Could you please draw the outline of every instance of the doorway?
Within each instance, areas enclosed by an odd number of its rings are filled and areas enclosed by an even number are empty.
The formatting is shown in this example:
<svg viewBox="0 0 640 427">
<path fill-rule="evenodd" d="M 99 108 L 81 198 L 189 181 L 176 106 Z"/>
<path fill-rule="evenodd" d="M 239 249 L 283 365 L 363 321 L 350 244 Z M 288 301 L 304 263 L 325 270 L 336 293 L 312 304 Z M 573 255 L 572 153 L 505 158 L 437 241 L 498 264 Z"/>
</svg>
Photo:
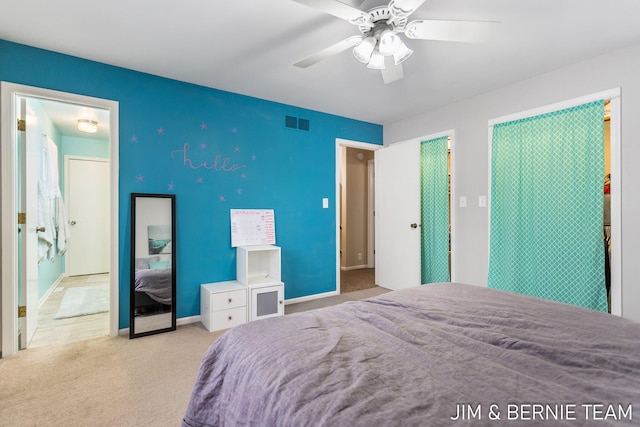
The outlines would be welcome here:
<svg viewBox="0 0 640 427">
<path fill-rule="evenodd" d="M 27 223 L 16 227 L 21 199 L 19 195 L 21 162 L 22 158 L 16 142 L 25 137 L 20 130 L 13 125 L 20 116 L 19 106 L 22 99 L 34 105 L 38 113 L 35 117 L 36 131 L 34 141 L 45 137 L 53 142 L 58 155 L 59 176 L 61 200 L 66 202 L 63 155 L 97 153 L 108 160 L 106 171 L 107 191 L 103 191 L 107 229 L 116 233 L 107 232 L 106 270 L 83 277 L 92 285 L 100 281 L 103 286 L 100 298 L 107 300 L 106 326 L 100 334 L 115 336 L 118 332 L 118 294 L 117 281 L 118 273 L 117 238 L 118 222 L 117 209 L 118 179 L 117 175 L 118 165 L 117 148 L 118 102 L 2 82 L 2 178 L 4 185 L 2 196 L 2 349 L 2 356 L 8 356 L 16 353 L 19 347 L 27 347 L 31 336 L 23 332 L 25 324 L 39 321 L 38 309 L 44 307 L 48 299 L 61 297 L 72 285 L 60 286 L 68 276 L 65 266 L 69 247 L 65 247 L 65 239 L 57 239 L 55 251 L 46 260 L 41 262 L 37 269 L 43 273 L 36 286 L 36 303 L 25 301 L 23 295 L 27 285 L 21 284 L 23 265 L 35 262 L 27 258 L 22 258 L 19 252 L 21 236 L 38 233 L 36 229 L 31 229 Z M 98 122 L 98 133 L 102 139 L 76 133 L 79 119 L 90 119 Z M 60 229 L 72 222 L 69 217 L 58 222 L 55 236 L 60 237 Z M 24 317 L 18 317 L 18 306 L 23 306 L 27 309 Z M 37 212 L 27 212 L 26 218 L 38 218 Z M 73 241 L 72 231 L 68 230 L 69 242 Z M 57 265 L 54 269 L 49 263 Z"/>
<path fill-rule="evenodd" d="M 609 301 L 609 312 L 616 315 L 622 315 L 621 282 L 621 225 L 620 206 L 621 202 L 620 145 L 620 88 L 614 89 L 514 114 L 489 121 L 489 146 L 490 160 L 491 156 L 494 125 L 500 124 L 556 112 L 575 107 L 598 102 L 603 102 L 605 106 L 605 138 L 604 142 L 605 150 L 605 175 L 600 182 L 603 183 L 605 204 L 611 206 L 603 212 L 604 222 L 605 251 L 609 256 L 609 266 L 606 265 L 605 259 L 603 259 L 607 280 L 610 284 Z M 491 162 L 488 168 L 491 172 Z M 491 237 L 491 226 L 489 226 L 490 235 Z M 594 212 L 599 216 L 601 212 Z M 490 210 L 493 205 L 489 204 Z M 489 184 L 491 188 L 491 179 Z"/>
<path fill-rule="evenodd" d="M 352 292 L 376 287 L 375 278 L 375 259 L 374 246 L 375 240 L 374 229 L 374 163 L 375 151 L 383 147 L 379 145 L 339 139 L 336 142 L 336 225 L 337 259 L 336 290 L 338 294 Z"/>
</svg>

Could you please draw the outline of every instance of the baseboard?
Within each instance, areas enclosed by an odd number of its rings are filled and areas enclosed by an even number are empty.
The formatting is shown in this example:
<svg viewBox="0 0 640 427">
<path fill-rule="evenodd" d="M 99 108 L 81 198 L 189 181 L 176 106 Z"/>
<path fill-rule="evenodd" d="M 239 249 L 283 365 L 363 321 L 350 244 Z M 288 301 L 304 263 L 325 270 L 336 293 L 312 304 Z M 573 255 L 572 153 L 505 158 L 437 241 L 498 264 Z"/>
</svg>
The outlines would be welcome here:
<svg viewBox="0 0 640 427">
<path fill-rule="evenodd" d="M 185 317 L 177 319 L 176 322 L 177 326 L 185 325 L 193 323 L 197 323 L 201 321 L 201 317 L 200 315 L 196 315 L 196 316 Z"/>
<path fill-rule="evenodd" d="M 47 299 L 53 292 L 60 282 L 66 277 L 66 273 L 61 273 L 55 282 L 51 285 L 47 291 L 38 302 L 38 310 L 39 310 Z"/>
<path fill-rule="evenodd" d="M 201 316 L 199 315 L 195 315 L 197 316 L 192 316 L 180 318 L 176 319 L 176 326 L 181 326 L 194 323 L 197 323 L 201 321 Z M 124 336 L 129 335 L 129 328 L 118 329 L 118 335 L 120 336 Z"/>
<path fill-rule="evenodd" d="M 349 266 L 341 267 L 341 270 L 345 271 L 352 270 L 362 269 L 369 268 L 367 264 L 363 265 Z"/>
<path fill-rule="evenodd" d="M 285 305 L 293 304 L 303 302 L 314 300 L 331 296 L 339 295 L 340 294 L 336 291 L 332 291 L 324 293 L 316 294 L 308 296 L 289 299 L 285 300 Z"/>
</svg>

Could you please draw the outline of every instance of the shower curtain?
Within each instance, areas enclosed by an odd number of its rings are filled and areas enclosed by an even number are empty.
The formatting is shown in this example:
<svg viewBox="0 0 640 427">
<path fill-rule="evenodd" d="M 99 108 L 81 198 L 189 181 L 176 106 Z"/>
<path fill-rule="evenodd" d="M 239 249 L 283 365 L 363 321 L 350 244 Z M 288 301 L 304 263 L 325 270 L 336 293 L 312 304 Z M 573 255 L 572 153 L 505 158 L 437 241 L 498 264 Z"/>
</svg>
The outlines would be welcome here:
<svg viewBox="0 0 640 427">
<path fill-rule="evenodd" d="M 493 131 L 491 154 L 491 202 L 489 268 L 488 286 L 495 288 L 534 296 L 607 312 L 607 303 L 604 269 L 603 231 L 604 123 L 604 102 L 598 101 L 546 114 L 495 125 Z"/>
<path fill-rule="evenodd" d="M 420 148 L 421 212 L 421 284 L 440 282 L 446 282 L 450 280 L 449 262 L 449 185 L 448 162 L 448 136 L 421 142 Z"/>
</svg>

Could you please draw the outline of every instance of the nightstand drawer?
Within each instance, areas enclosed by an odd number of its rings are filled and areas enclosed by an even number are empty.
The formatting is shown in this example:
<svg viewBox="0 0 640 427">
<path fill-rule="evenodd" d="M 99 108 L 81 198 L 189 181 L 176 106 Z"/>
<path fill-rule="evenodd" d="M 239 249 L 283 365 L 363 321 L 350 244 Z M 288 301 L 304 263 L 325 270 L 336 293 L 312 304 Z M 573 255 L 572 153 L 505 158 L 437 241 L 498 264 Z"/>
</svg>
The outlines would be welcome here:
<svg viewBox="0 0 640 427">
<path fill-rule="evenodd" d="M 247 292 L 244 288 L 240 290 L 230 291 L 211 294 L 211 310 L 215 312 L 216 311 L 224 310 L 239 307 L 246 306 L 247 296 Z"/>
<path fill-rule="evenodd" d="M 216 331 L 231 328 L 238 325 L 246 323 L 247 318 L 246 305 L 241 307 L 219 311 L 214 311 L 212 314 L 212 331 Z"/>
</svg>

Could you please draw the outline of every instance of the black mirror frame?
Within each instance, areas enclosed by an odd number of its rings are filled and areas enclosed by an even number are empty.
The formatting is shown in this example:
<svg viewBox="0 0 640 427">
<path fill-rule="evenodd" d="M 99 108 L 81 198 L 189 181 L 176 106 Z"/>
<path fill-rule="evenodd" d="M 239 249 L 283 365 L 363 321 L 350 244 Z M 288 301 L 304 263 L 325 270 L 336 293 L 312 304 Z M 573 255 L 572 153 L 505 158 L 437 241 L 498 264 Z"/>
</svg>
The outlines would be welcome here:
<svg viewBox="0 0 640 427">
<path fill-rule="evenodd" d="M 130 339 L 176 330 L 176 231 L 175 208 L 175 194 L 131 193 L 131 231 L 130 254 L 130 312 L 129 335 Z M 144 331 L 145 332 L 135 333 L 135 311 L 136 307 L 135 303 L 136 299 L 135 281 L 136 267 L 136 206 L 138 198 L 165 198 L 170 199 L 171 211 L 171 239 L 172 243 L 171 258 L 171 326 L 169 327 Z"/>
</svg>

